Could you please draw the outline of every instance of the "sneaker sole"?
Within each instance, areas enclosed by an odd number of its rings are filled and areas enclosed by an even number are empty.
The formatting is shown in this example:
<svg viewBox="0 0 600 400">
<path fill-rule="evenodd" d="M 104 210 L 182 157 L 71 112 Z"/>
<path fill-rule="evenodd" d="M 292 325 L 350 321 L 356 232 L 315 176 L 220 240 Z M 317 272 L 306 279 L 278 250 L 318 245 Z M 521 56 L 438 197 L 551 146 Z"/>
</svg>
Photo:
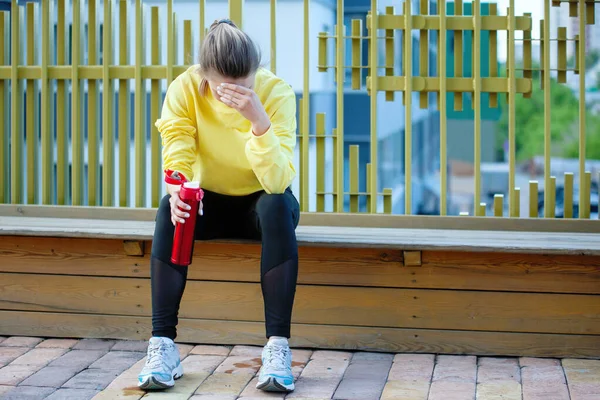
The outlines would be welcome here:
<svg viewBox="0 0 600 400">
<path fill-rule="evenodd" d="M 256 387 L 261 390 L 269 392 L 290 392 L 294 390 L 294 384 L 289 385 L 285 385 L 280 383 L 274 378 L 270 377 L 264 382 L 258 383 Z"/>
<path fill-rule="evenodd" d="M 138 385 L 139 388 L 145 390 L 162 390 L 170 388 L 174 386 L 175 381 L 183 376 L 183 369 L 180 363 L 173 371 L 173 376 L 171 380 L 167 382 L 160 381 L 153 376 L 149 376 L 146 380 Z"/>
</svg>

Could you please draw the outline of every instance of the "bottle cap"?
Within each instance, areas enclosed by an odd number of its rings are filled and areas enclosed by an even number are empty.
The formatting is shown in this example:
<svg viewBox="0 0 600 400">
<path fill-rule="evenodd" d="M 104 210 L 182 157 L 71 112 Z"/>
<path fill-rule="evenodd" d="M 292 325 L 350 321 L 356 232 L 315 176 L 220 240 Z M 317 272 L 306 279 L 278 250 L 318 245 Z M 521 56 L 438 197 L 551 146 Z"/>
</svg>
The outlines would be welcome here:
<svg viewBox="0 0 600 400">
<path fill-rule="evenodd" d="M 199 189 L 200 187 L 200 183 L 198 182 L 184 182 L 183 185 L 183 187 L 191 189 Z"/>
</svg>

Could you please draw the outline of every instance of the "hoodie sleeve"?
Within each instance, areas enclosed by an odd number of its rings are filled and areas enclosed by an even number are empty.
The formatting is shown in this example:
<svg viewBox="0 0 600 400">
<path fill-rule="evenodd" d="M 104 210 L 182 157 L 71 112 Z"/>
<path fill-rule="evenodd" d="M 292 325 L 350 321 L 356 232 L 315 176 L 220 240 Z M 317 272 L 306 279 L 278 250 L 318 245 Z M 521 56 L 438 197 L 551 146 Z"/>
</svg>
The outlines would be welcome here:
<svg viewBox="0 0 600 400">
<path fill-rule="evenodd" d="M 260 136 L 253 136 L 247 143 L 245 152 L 254 172 L 265 191 L 270 194 L 278 194 L 283 193 L 296 177 L 296 172 L 293 162 L 296 143 L 296 97 L 292 89 L 287 84 L 281 83 L 279 88 L 275 87 L 272 94 L 275 99 L 273 107 L 267 106 L 267 111 L 270 115 L 271 126 L 266 133 Z M 268 110 L 272 107 L 274 111 Z"/>
<path fill-rule="evenodd" d="M 196 140 L 197 130 L 190 116 L 193 111 L 188 108 L 187 94 L 182 81 L 181 75 L 168 86 L 160 118 L 156 121 L 155 125 L 161 135 L 163 150 L 162 149 L 163 165 L 164 169 L 169 169 L 177 171 L 181 173 L 189 180 L 193 180 L 193 171 L 192 167 L 197 158 L 196 153 Z"/>
</svg>

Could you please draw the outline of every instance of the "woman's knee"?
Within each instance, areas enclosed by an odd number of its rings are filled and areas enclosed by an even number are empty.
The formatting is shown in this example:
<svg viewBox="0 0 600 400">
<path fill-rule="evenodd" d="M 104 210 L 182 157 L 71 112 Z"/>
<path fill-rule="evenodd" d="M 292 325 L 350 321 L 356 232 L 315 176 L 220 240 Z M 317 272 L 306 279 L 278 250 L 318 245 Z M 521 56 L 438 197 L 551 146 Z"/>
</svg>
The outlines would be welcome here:
<svg viewBox="0 0 600 400">
<path fill-rule="evenodd" d="M 296 202 L 294 196 L 288 193 L 280 194 L 270 194 L 264 193 L 259 199 L 256 205 L 256 211 L 261 221 L 268 221 L 286 220 L 291 218 L 292 222 L 296 218 L 296 214 L 298 213 L 296 205 L 294 203 Z"/>
</svg>

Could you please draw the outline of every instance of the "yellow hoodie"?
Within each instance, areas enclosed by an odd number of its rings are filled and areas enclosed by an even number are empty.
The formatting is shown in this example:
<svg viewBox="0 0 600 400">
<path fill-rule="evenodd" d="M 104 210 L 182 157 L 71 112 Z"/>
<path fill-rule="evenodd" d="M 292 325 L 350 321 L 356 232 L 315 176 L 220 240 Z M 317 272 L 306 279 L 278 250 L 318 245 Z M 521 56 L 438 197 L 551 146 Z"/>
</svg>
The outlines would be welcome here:
<svg viewBox="0 0 600 400">
<path fill-rule="evenodd" d="M 202 79 L 196 64 L 177 77 L 168 87 L 160 118 L 155 124 L 161 135 L 163 148 L 163 168 L 180 172 L 189 180 L 199 181 L 204 189 L 225 195 L 240 196 L 263 190 L 269 193 L 283 193 L 296 176 L 293 160 L 296 141 L 296 101 L 294 92 L 289 85 L 266 69 L 260 68 L 256 74 L 254 89 L 270 118 L 271 126 L 263 136 L 255 136 L 252 132 L 251 123 L 237 112 L 214 97 L 209 89 L 200 94 L 199 88 Z"/>
</svg>

